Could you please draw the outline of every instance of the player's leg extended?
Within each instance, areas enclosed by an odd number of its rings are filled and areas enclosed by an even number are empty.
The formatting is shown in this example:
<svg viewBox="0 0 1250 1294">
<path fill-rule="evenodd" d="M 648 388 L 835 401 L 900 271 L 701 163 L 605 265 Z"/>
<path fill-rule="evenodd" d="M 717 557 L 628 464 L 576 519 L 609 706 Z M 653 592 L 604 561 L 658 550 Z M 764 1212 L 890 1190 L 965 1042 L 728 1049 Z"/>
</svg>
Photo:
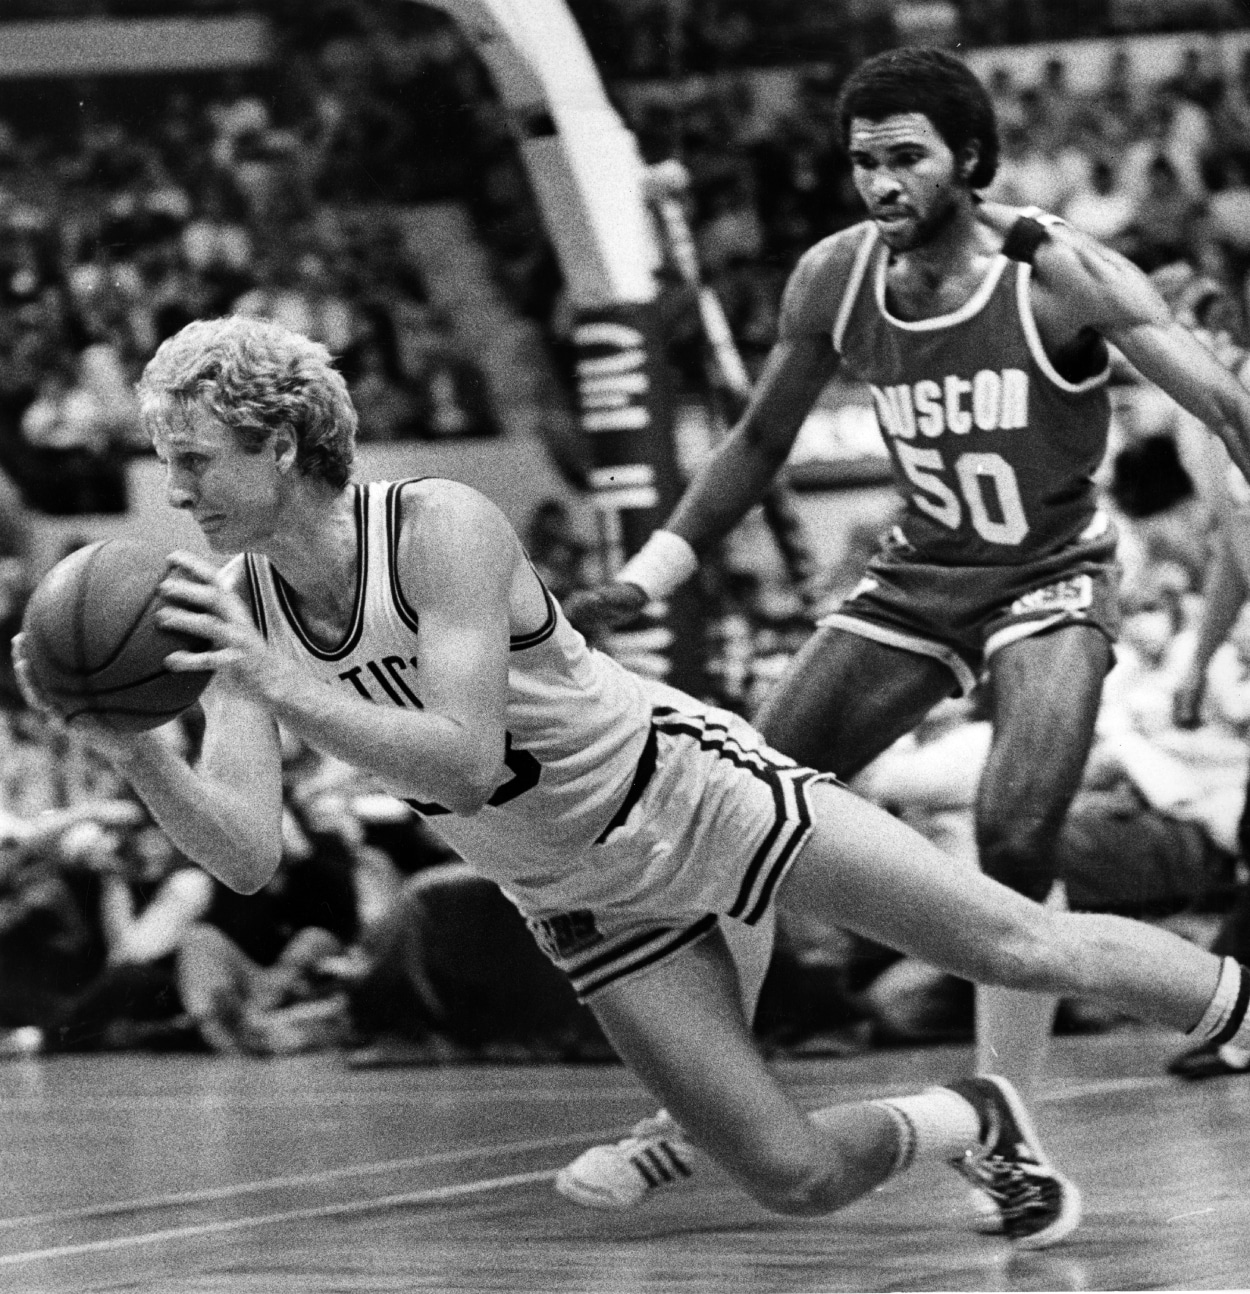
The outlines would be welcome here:
<svg viewBox="0 0 1250 1294">
<path fill-rule="evenodd" d="M 554 1185 L 559 1194 L 589 1208 L 628 1209 L 659 1193 L 698 1182 L 704 1166 L 704 1158 L 669 1111 L 663 1109 L 639 1121 L 623 1139 L 590 1147 L 559 1170 Z M 754 925 L 722 919 L 720 927 L 736 982 L 737 997 L 748 1025 L 753 1019 L 773 953 L 776 927 L 775 909 L 771 905 Z"/>
<path fill-rule="evenodd" d="M 799 763 L 849 780 L 900 737 L 911 731 L 937 702 L 950 695 L 957 682 L 949 668 L 935 658 L 883 644 L 836 627 L 817 629 L 770 692 L 753 721 L 770 745 Z"/>
<path fill-rule="evenodd" d="M 1218 957 L 1165 930 L 1119 916 L 1048 910 L 973 869 L 953 867 L 933 845 L 889 814 L 843 788 L 827 784 L 810 787 L 814 832 L 783 882 L 783 901 L 826 912 L 839 924 L 966 979 L 1027 991 L 1084 997 L 1104 1002 L 1140 1019 L 1190 1031 L 1204 1028 L 1220 1016 L 1220 1031 L 1245 1036 L 1241 980 Z M 1211 1011 L 1212 1002 L 1227 990 L 1234 995 L 1229 1011 Z"/>
<path fill-rule="evenodd" d="M 894 1122 L 882 1111 L 867 1107 L 838 1134 L 816 1129 L 773 1079 L 752 1037 L 738 995 L 737 975 L 722 935 L 717 930 L 656 970 L 609 986 L 591 999 L 589 1004 L 620 1056 L 680 1123 L 689 1138 L 721 1163 L 760 1203 L 782 1212 L 821 1212 L 842 1206 L 884 1180 L 898 1148 Z"/>
<path fill-rule="evenodd" d="M 1106 637 L 1092 627 L 1074 625 L 1017 641 L 991 656 L 990 670 L 994 738 L 980 784 L 976 814 L 978 848 L 982 870 L 1013 889 L 1051 905 L 1063 906 L 1063 887 L 1055 885 L 1055 850 L 1064 817 L 1078 788 L 1093 736 L 1103 680 L 1111 661 Z M 1031 1102 L 1044 1072 L 1058 999 L 982 984 L 976 990 L 977 1072 L 1006 1074 Z"/>
<path fill-rule="evenodd" d="M 622 1058 L 676 1116 L 694 1140 L 764 1206 L 782 1213 L 820 1214 L 845 1206 L 919 1158 L 958 1164 L 985 1156 L 988 1130 L 1006 1119 L 1016 1136 L 1033 1139 L 1026 1112 L 1009 1085 L 976 1079 L 906 1097 L 825 1107 L 808 1115 L 798 1108 L 770 1074 L 752 1038 L 739 1003 L 735 971 L 719 930 L 654 970 L 613 984 L 593 997 L 591 1007 Z M 1052 1243 L 1075 1226 L 1080 1207 L 1074 1192 L 1065 1198 L 1072 1207 L 1030 1213 L 1015 1238 L 1028 1246 Z M 1068 1184 L 1050 1170 L 1044 1179 L 1057 1198 Z"/>
</svg>

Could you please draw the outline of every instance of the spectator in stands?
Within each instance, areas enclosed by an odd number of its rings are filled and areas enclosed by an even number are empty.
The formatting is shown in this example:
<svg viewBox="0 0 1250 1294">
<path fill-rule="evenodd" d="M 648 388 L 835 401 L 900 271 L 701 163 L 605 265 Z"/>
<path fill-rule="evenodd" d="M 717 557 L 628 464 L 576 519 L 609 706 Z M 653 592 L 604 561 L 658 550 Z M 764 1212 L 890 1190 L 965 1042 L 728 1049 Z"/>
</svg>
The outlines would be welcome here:
<svg viewBox="0 0 1250 1294">
<path fill-rule="evenodd" d="M 262 282 L 234 302 L 232 313 L 269 319 L 324 344 L 335 354 L 343 353 L 354 340 L 357 324 L 352 306 L 339 292 L 333 275 L 322 256 L 312 249 L 298 255 L 291 247 L 277 246 L 261 270 Z"/>
<path fill-rule="evenodd" d="M 1250 50 L 1242 52 L 1237 75 L 1224 83 L 1212 108 L 1212 129 L 1220 151 L 1240 162 L 1243 167 L 1250 166 Z"/>
<path fill-rule="evenodd" d="M 86 987 L 105 971 L 110 951 L 100 912 L 101 888 L 98 870 L 84 865 L 82 831 L 95 843 L 108 833 L 134 826 L 143 815 L 132 800 L 83 800 L 72 808 L 23 817 L 0 812 L 0 1026 L 10 1029 L 34 1027 L 46 1038 L 71 1016 Z M 5 752 L 11 764 L 15 749 L 11 746 Z M 39 772 L 27 763 L 26 776 Z M 72 841 L 79 834 L 79 847 Z"/>
<path fill-rule="evenodd" d="M 56 1052 L 139 1046 L 186 1045 L 191 1036 L 182 1019 L 183 1009 L 175 974 L 175 961 L 185 936 L 210 908 L 215 887 L 211 877 L 178 855 L 162 832 L 149 821 L 139 821 L 121 831 L 90 828 L 72 833 L 62 846 L 69 859 L 93 873 L 99 882 L 97 923 L 103 937 L 104 965 L 72 998 L 45 1038 L 45 1050 Z"/>
<path fill-rule="evenodd" d="M 1190 189 L 1185 186 L 1170 156 L 1160 152 L 1150 163 L 1147 172 L 1145 192 L 1139 202 L 1125 240 L 1126 250 L 1133 260 L 1148 272 L 1172 261 L 1188 258 L 1193 248 L 1195 226 L 1201 211 L 1201 205 Z"/>
<path fill-rule="evenodd" d="M 1079 189 L 1072 195 L 1062 213 L 1071 224 L 1112 247 L 1117 247 L 1133 223 L 1137 211 L 1132 197 L 1118 185 L 1115 169 L 1109 161 L 1099 158 L 1093 161 L 1090 170 L 1088 187 Z"/>
<path fill-rule="evenodd" d="M 58 357 L 47 365 L 35 399 L 22 415 L 20 427 L 23 443 L 21 479 L 26 500 L 38 511 L 58 515 L 93 512 L 114 513 L 126 510 L 126 491 L 122 461 L 116 450 L 121 431 L 116 409 L 104 402 L 84 372 L 80 358 Z"/>
<path fill-rule="evenodd" d="M 336 806 L 328 816 L 314 800 L 304 802 L 297 789 L 301 781 L 321 770 L 321 760 L 294 746 L 287 751 L 287 786 L 283 860 L 272 881 L 257 894 L 242 896 L 217 884 L 211 906 L 182 942 L 176 969 L 184 1006 L 205 1042 L 216 1052 L 264 1055 L 326 1047 L 339 1038 L 346 1015 L 336 984 L 319 970 L 324 959 L 343 955 L 360 937 L 362 909 L 374 916 L 384 904 L 377 896 L 379 874 L 399 888 L 385 859 L 364 845 L 360 827 Z"/>
<path fill-rule="evenodd" d="M 538 949 L 520 913 L 496 888 L 459 862 L 427 869 L 406 882 L 393 910 L 366 941 L 359 958 L 336 968 L 346 981 L 358 1049 L 352 1062 L 361 1066 L 421 1060 L 484 1058 L 605 1059 L 612 1054 L 590 1012 L 578 1002 L 567 982 Z"/>
<path fill-rule="evenodd" d="M 252 236 L 243 218 L 243 211 L 236 205 L 231 188 L 220 177 L 210 177 L 203 185 L 195 209 L 181 233 L 181 251 L 187 267 L 213 285 L 216 292 L 231 299 L 241 294 L 244 285 L 249 283 L 253 269 L 255 253 Z"/>
</svg>

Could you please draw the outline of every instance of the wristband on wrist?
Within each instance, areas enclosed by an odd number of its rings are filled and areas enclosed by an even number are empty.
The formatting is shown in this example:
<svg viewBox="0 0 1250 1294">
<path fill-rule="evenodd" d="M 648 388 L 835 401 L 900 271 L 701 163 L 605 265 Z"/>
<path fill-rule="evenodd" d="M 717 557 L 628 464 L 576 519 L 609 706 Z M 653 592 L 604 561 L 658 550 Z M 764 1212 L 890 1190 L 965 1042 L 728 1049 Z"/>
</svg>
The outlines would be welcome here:
<svg viewBox="0 0 1250 1294">
<path fill-rule="evenodd" d="M 659 529 L 652 533 L 643 546 L 621 569 L 614 578 L 619 581 L 632 583 L 643 589 L 651 601 L 664 600 L 694 574 L 699 564 L 697 555 L 691 545 L 675 532 Z"/>
</svg>

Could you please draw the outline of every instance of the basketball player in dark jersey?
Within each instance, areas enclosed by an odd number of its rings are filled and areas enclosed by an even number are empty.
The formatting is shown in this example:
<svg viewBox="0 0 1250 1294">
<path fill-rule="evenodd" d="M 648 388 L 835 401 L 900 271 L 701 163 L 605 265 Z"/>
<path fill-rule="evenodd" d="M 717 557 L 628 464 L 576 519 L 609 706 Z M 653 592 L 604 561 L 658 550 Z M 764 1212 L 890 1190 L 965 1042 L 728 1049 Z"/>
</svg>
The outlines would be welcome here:
<svg viewBox="0 0 1250 1294">
<path fill-rule="evenodd" d="M 157 731 L 122 735 L 82 716 L 74 726 L 125 775 L 177 847 L 232 888 L 251 894 L 272 878 L 282 850 L 282 783 L 278 725 L 401 795 L 514 902 L 624 1059 L 697 1141 L 761 1204 L 787 1214 L 830 1213 L 917 1162 L 954 1165 L 993 1197 L 1003 1228 L 1019 1247 L 1045 1247 L 1068 1235 L 1080 1219 L 1079 1192 L 1046 1158 L 1023 1102 L 1005 1077 L 980 1076 L 910 1095 L 829 1106 L 808 1114 L 775 1078 L 751 1036 L 723 923 L 756 923 L 783 889 L 787 902 L 971 979 L 1098 999 L 1156 1022 L 1243 1045 L 1250 1039 L 1250 972 L 1168 932 L 1113 916 L 1050 912 L 971 868 L 960 868 L 887 812 L 768 747 L 744 719 L 632 673 L 585 643 L 545 587 L 503 513 L 473 488 L 443 479 L 358 484 L 350 478 L 356 413 L 325 348 L 269 322 L 238 317 L 195 322 L 162 344 L 140 381 L 141 413 L 166 471 L 169 504 L 190 513 L 214 552 L 238 554 L 222 569 L 192 554 L 174 554 L 157 620 L 204 644 L 166 657 L 170 670 L 209 669 L 202 754 L 194 766 Z M 41 707 L 19 636 L 14 655 L 27 696 Z"/>
<path fill-rule="evenodd" d="M 1250 394 L 1177 322 L 1147 278 L 1126 260 L 1050 216 L 981 201 L 979 193 L 995 176 L 999 148 L 993 109 L 982 84 L 958 58 L 938 49 L 900 49 L 871 58 L 850 76 L 841 93 L 838 121 L 868 219 L 815 245 L 801 258 L 784 291 L 776 342 L 745 413 L 697 475 L 671 517 L 614 580 L 568 604 L 571 618 L 587 632 L 627 621 L 692 575 L 704 554 L 761 500 L 822 389 L 837 372 L 869 384 L 905 512 L 856 589 L 817 629 L 754 719 L 772 746 L 811 766 L 849 780 L 952 692 L 987 680 L 995 735 L 975 806 L 979 857 L 984 872 L 1037 901 L 1054 901 L 1055 841 L 1087 758 L 1118 621 L 1114 530 L 1099 507 L 1093 479 L 1107 442 L 1109 345 L 1219 436 L 1243 476 L 1250 472 Z M 1054 1003 L 993 989 L 978 995 L 978 1066 L 1006 1072 L 1027 1091 L 1042 1066 Z M 611 1189 L 623 1203 L 647 1194 Z"/>
</svg>

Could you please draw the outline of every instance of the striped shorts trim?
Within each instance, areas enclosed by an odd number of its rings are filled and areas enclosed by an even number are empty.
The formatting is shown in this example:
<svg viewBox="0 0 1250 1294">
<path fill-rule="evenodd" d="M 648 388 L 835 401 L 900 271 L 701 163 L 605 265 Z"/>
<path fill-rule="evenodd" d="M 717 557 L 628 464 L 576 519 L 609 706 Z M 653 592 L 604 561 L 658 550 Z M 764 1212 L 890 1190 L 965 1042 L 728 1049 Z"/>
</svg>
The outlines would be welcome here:
<svg viewBox="0 0 1250 1294">
<path fill-rule="evenodd" d="M 726 915 L 755 925 L 770 903 L 777 885 L 810 833 L 813 819 L 806 791 L 815 782 L 836 782 L 836 778 L 799 765 L 766 747 L 745 749 L 724 725 L 701 716 L 694 716 L 661 707 L 654 712 L 653 725 L 660 731 L 694 737 L 704 749 L 753 774 L 770 788 L 774 805 L 774 819 L 765 838 L 748 862 L 738 895 Z"/>
<path fill-rule="evenodd" d="M 613 984 L 662 964 L 711 932 L 722 915 L 754 926 L 768 911 L 781 880 L 811 834 L 814 821 L 807 790 L 818 782 L 837 784 L 837 778 L 799 765 L 765 746 L 745 745 L 728 725 L 714 718 L 658 706 L 653 713 L 653 728 L 657 733 L 693 739 L 701 749 L 745 772 L 767 787 L 772 801 L 771 820 L 758 844 L 740 864 L 737 881 L 727 876 L 714 911 L 666 922 L 640 914 L 611 911 L 566 913 L 531 919 L 529 925 L 548 956 L 566 973 L 579 999 L 585 1000 Z M 710 867 L 723 856 L 731 868 L 736 858 L 731 846 L 711 839 L 703 865 Z M 708 889 L 720 888 L 714 877 Z"/>
</svg>

